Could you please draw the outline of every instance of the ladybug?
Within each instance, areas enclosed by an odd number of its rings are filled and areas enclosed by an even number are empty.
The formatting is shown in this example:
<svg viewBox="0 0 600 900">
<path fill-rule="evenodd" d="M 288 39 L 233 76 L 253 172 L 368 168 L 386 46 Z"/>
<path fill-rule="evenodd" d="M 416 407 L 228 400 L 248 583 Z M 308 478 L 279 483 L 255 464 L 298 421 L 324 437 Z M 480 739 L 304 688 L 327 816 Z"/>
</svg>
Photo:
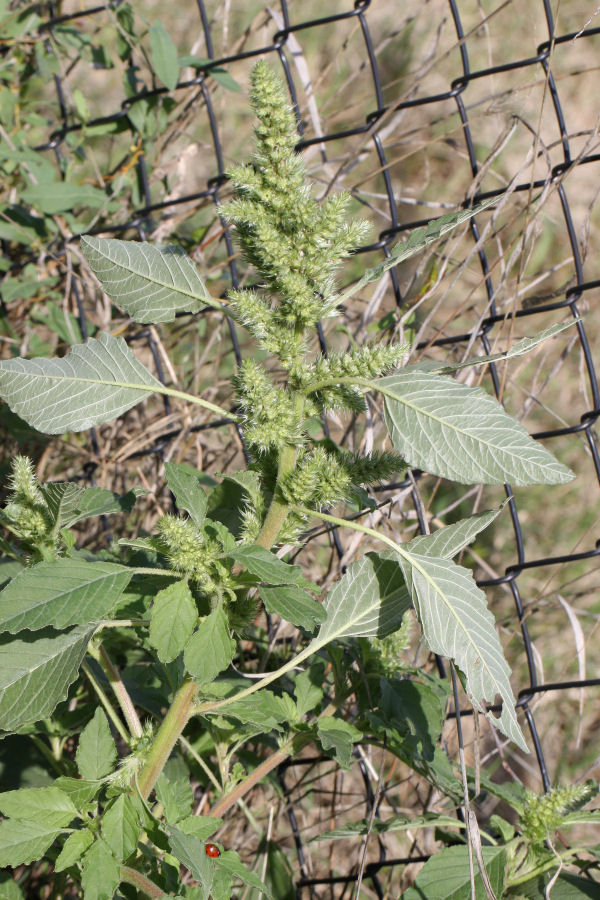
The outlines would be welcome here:
<svg viewBox="0 0 600 900">
<path fill-rule="evenodd" d="M 221 854 L 221 852 L 215 843 L 207 843 L 205 846 L 205 852 L 207 857 L 212 858 L 218 858 Z"/>
</svg>

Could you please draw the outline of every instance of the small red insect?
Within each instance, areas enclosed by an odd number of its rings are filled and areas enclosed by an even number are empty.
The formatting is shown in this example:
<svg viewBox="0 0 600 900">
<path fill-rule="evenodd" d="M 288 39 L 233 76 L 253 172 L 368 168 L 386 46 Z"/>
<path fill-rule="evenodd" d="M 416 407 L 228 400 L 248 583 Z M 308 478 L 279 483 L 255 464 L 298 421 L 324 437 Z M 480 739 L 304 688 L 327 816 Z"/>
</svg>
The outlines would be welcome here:
<svg viewBox="0 0 600 900">
<path fill-rule="evenodd" d="M 220 856 L 221 852 L 217 846 L 213 843 L 207 843 L 205 846 L 205 852 L 207 857 L 212 858 L 216 858 Z"/>
</svg>

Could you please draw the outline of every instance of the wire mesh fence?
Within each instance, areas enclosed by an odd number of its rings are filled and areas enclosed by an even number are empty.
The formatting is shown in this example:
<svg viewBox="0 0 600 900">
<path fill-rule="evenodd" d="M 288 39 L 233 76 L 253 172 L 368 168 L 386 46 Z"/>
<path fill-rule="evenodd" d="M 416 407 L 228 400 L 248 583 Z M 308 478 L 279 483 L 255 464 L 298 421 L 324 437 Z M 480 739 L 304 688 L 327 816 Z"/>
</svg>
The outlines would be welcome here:
<svg viewBox="0 0 600 900">
<path fill-rule="evenodd" d="M 212 292 L 221 294 L 248 281 L 218 207 L 228 196 L 227 166 L 248 156 L 250 120 L 246 97 L 230 89 L 247 83 L 252 61 L 265 56 L 286 80 L 298 120 L 298 145 L 321 194 L 342 188 L 352 193 L 356 212 L 373 220 L 373 240 L 357 252 L 356 271 L 385 255 L 410 230 L 451 209 L 492 197 L 498 201 L 465 230 L 406 270 L 395 271 L 343 311 L 344 328 L 318 330 L 321 351 L 343 347 L 373 332 L 411 338 L 414 355 L 458 360 L 469 355 L 490 353 L 555 322 L 573 320 L 575 326 L 530 360 L 488 366 L 486 383 L 534 435 L 577 472 L 577 481 L 560 489 L 505 487 L 511 526 L 497 526 L 472 555 L 501 627 L 521 713 L 529 729 L 535 763 L 510 753 L 488 733 L 481 745 L 487 763 L 546 791 L 564 773 L 583 778 L 597 765 L 589 740 L 599 721 L 584 699 L 596 696 L 600 683 L 591 638 L 597 625 L 597 505 L 600 468 L 596 429 L 600 399 L 593 349 L 599 333 L 595 308 L 600 281 L 592 248 L 598 236 L 596 165 L 600 162 L 593 79 L 600 33 L 582 2 L 554 12 L 550 0 L 522 5 L 455 0 L 406 3 L 334 0 L 325 16 L 318 2 L 230 3 L 196 1 L 169 11 L 147 2 L 143 15 L 162 18 L 182 52 L 198 54 L 193 65 L 182 66 L 175 89 L 160 86 L 143 40 L 122 54 L 120 69 L 102 56 L 113 40 L 130 41 L 124 5 L 41 4 L 36 38 L 61 64 L 48 72 L 34 149 L 46 152 L 61 173 L 79 163 L 107 199 L 86 222 L 86 232 L 183 244 L 208 274 Z M 330 821 L 408 806 L 426 809 L 431 800 L 412 775 L 382 778 L 381 758 L 360 744 L 352 775 L 341 776 L 327 759 L 306 756 L 281 767 L 278 778 L 299 869 L 297 897 L 351 897 L 360 870 L 367 896 L 394 897 L 403 867 L 427 859 L 429 844 L 416 839 L 401 856 L 388 836 L 373 837 L 366 857 L 355 842 L 323 857 L 306 841 L 324 823 L 306 807 L 307 796 L 324 798 Z M 163 410 L 130 414 L 122 424 L 90 434 L 83 477 L 123 479 L 136 468 L 155 487 L 161 460 L 186 454 L 204 463 L 245 452 L 232 422 L 188 418 L 165 399 Z M 454 489 L 416 471 L 406 481 L 378 486 L 371 524 L 404 535 L 427 530 L 501 499 L 490 489 Z M 83 338 L 111 314 L 80 266 L 74 224 L 66 217 L 46 251 L 64 276 L 65 302 L 77 313 Z M 210 310 L 198 318 L 188 352 L 197 356 L 195 387 L 206 387 L 206 372 L 218 356 L 221 373 L 240 363 L 246 342 L 231 320 L 223 327 Z M 159 334 L 154 328 L 126 332 L 126 339 L 151 360 L 161 381 L 176 377 Z M 470 710 L 455 704 L 444 739 L 449 750 L 472 743 L 476 729 Z M 340 440 L 370 448 L 379 433 L 379 411 L 372 407 L 364 434 L 334 420 L 322 424 Z M 331 545 L 336 575 L 357 547 L 335 529 L 314 534 Z M 182 342 L 191 317 L 182 315 L 174 327 L 175 341 Z M 81 160 L 81 137 L 92 150 Z"/>
</svg>

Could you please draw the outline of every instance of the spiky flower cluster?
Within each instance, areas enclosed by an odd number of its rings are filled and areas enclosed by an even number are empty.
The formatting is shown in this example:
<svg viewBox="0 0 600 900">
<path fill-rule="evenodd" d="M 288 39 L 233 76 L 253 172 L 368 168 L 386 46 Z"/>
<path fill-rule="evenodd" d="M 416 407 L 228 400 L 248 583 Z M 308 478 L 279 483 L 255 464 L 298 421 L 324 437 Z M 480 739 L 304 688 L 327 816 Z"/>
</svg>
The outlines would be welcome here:
<svg viewBox="0 0 600 900">
<path fill-rule="evenodd" d="M 521 818 L 521 825 L 524 836 L 534 845 L 543 845 L 546 840 L 551 837 L 554 831 L 560 827 L 564 818 L 568 813 L 581 808 L 591 800 L 598 792 L 597 786 L 592 782 L 582 784 L 568 785 L 552 789 L 548 794 L 538 795 L 528 791 L 526 805 Z"/>
<path fill-rule="evenodd" d="M 6 505 L 0 516 L 0 521 L 27 543 L 33 545 L 37 556 L 44 558 L 48 555 L 54 556 L 56 542 L 53 529 L 53 518 L 38 484 L 31 460 L 26 457 L 18 455 L 12 460 L 9 482 L 11 492 Z"/>
<path fill-rule="evenodd" d="M 245 416 L 244 434 L 249 446 L 261 453 L 280 449 L 286 444 L 302 444 L 302 424 L 297 411 L 295 401 L 287 390 L 273 384 L 264 368 L 250 358 L 243 363 L 239 374 L 236 378 L 236 383 L 239 406 Z"/>
<path fill-rule="evenodd" d="M 383 638 L 370 638 L 371 646 L 382 665 L 387 676 L 393 676 L 406 669 L 406 663 L 402 658 L 410 644 L 413 621 L 411 616 L 405 614 L 399 629 L 391 634 Z"/>
<path fill-rule="evenodd" d="M 336 194 L 319 204 L 313 197 L 307 184 L 305 162 L 294 150 L 297 139 L 295 116 L 287 100 L 283 86 L 264 62 L 258 62 L 252 73 L 251 103 L 258 120 L 255 130 L 257 150 L 253 165 L 237 166 L 229 173 L 235 189 L 235 199 L 221 210 L 226 220 L 236 225 L 238 240 L 246 257 L 256 269 L 266 290 L 266 296 L 255 291 L 234 291 L 230 296 L 233 311 L 266 350 L 277 355 L 289 369 L 301 359 L 304 330 L 332 312 L 335 307 L 334 273 L 341 261 L 363 238 L 368 227 L 363 221 L 345 222 L 349 200 L 348 195 Z M 272 299 L 276 296 L 280 299 L 275 306 Z"/>
<path fill-rule="evenodd" d="M 207 535 L 205 530 L 200 529 L 190 520 L 167 514 L 161 518 L 157 524 L 161 552 L 168 558 L 172 568 L 178 572 L 188 575 L 201 591 L 207 594 L 220 594 L 222 590 L 231 587 L 231 578 L 229 570 L 219 559 L 223 553 L 223 548 L 219 541 Z"/>
<path fill-rule="evenodd" d="M 348 409 L 353 412 L 362 412 L 365 407 L 362 391 L 360 387 L 342 383 L 346 379 L 358 378 L 371 379 L 386 374 L 401 364 L 407 349 L 405 345 L 367 345 L 344 352 L 320 357 L 313 362 L 298 367 L 294 373 L 293 381 L 297 388 L 307 394 L 317 405 L 319 409 Z"/>
</svg>

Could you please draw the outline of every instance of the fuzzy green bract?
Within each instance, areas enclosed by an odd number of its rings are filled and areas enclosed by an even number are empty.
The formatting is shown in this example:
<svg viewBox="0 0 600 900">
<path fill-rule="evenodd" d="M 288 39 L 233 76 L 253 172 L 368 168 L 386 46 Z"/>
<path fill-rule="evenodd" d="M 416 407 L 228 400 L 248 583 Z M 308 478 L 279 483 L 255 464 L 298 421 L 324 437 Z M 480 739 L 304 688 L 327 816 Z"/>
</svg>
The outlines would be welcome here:
<svg viewBox="0 0 600 900">
<path fill-rule="evenodd" d="M 402 368 L 410 349 L 406 344 L 364 344 L 326 355 L 314 352 L 314 327 L 363 286 L 480 212 L 493 201 L 450 214 L 416 231 L 387 258 L 342 292 L 336 282 L 342 263 L 366 235 L 367 224 L 348 217 L 351 197 L 339 192 L 316 199 L 297 145 L 296 119 L 281 81 L 260 61 L 252 71 L 250 99 L 257 120 L 255 157 L 230 171 L 234 198 L 219 210 L 255 273 L 256 288 L 230 290 L 226 303 L 213 300 L 193 261 L 179 250 L 92 236 L 82 239 L 82 251 L 104 290 L 134 321 L 157 325 L 210 306 L 245 327 L 257 346 L 232 379 L 225 407 L 164 385 L 141 363 L 124 339 L 102 331 L 61 358 L 7 359 L 0 362 L 0 396 L 27 424 L 53 435 L 110 422 L 158 392 L 237 423 L 249 455 L 249 470 L 213 477 L 176 458 L 180 444 L 163 468 L 177 513 L 164 494 L 152 499 L 165 511 L 149 534 L 133 508 L 139 489 L 120 495 L 74 481 L 40 484 L 28 458 L 13 458 L 0 540 L 0 732 L 25 742 L 29 733 L 52 760 L 51 784 L 0 792 L 0 865 L 26 866 L 48 855 L 55 879 L 70 879 L 85 900 L 111 900 L 117 893 L 229 900 L 240 882 L 255 895 L 276 899 L 293 891 L 291 870 L 269 848 L 251 872 L 231 847 L 207 857 L 204 846 L 230 808 L 252 788 L 255 766 L 266 788 L 273 767 L 310 744 L 347 768 L 364 736 L 425 778 L 453 805 L 462 802 L 463 789 L 439 742 L 449 694 L 448 682 L 406 660 L 415 610 L 427 648 L 454 661 L 473 705 L 524 753 L 528 747 L 519 726 L 510 674 L 491 612 L 469 569 L 452 562 L 501 511 L 487 510 L 402 545 L 363 524 L 362 510 L 347 519 L 325 512 L 345 503 L 374 503 L 364 488 L 405 474 L 408 465 L 463 483 L 563 484 L 574 476 L 481 388 L 469 388 L 447 376 L 455 367 L 425 362 Z M 559 865 L 547 845 L 557 827 L 597 822 L 597 814 L 581 809 L 596 792 L 587 788 L 511 799 L 523 832 L 496 816 L 502 843 L 474 848 L 479 867 L 475 891 L 536 890 Z M 301 545 L 313 519 L 373 541 L 321 597 L 320 555 L 309 574 L 288 559 L 289 544 Z M 368 391 L 380 398 L 393 449 L 349 450 L 315 430 L 319 415 L 363 415 Z M 451 846 L 427 863 L 405 896 L 470 897 L 469 857 L 465 846 Z M 82 519 L 130 512 L 133 535 L 96 550 L 72 530 Z M 167 87 L 175 88 L 183 60 L 162 24 L 148 30 L 153 71 Z M 411 822 L 397 816 L 390 820 L 353 823 L 322 838 L 443 825 L 448 828 L 455 818 L 428 816 Z M 474 365 L 527 352 L 566 327 L 560 324 L 493 357 L 465 362 Z M 196 816 L 198 777 L 215 799 L 210 815 Z M 131 38 L 133 10 L 124 3 L 115 12 L 123 33 Z M 128 109 L 141 128 L 144 100 Z M 66 202 L 55 189 L 45 208 Z M 29 198 L 43 208 L 41 187 Z M 502 790 L 483 775 L 486 791 Z"/>
</svg>

